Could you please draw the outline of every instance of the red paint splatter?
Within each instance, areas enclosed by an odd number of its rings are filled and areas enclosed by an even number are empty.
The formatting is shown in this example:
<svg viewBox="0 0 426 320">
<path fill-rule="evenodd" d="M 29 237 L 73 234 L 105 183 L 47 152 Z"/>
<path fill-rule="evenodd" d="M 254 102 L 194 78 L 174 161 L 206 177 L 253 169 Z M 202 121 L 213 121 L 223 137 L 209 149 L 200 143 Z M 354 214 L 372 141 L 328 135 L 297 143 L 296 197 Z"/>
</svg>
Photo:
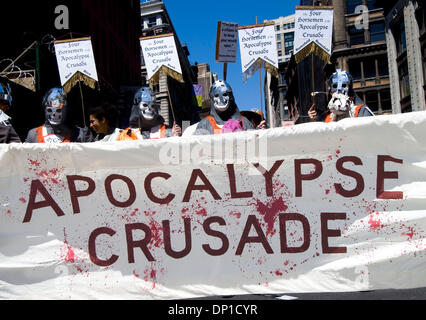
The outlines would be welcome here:
<svg viewBox="0 0 426 320">
<path fill-rule="evenodd" d="M 67 246 L 67 252 L 65 257 L 64 260 L 66 262 L 74 263 L 75 261 L 75 254 L 72 248 L 69 244 L 66 238 L 66 234 L 65 229 L 64 227 L 64 244 L 68 245 Z"/>
<path fill-rule="evenodd" d="M 382 227 L 380 219 L 374 220 L 374 215 L 370 215 L 370 220 L 369 218 L 368 224 L 370 225 L 370 229 L 374 230 L 379 229 L 383 228 Z M 376 215 L 378 214 L 377 212 Z"/>
<path fill-rule="evenodd" d="M 265 204 L 258 200 L 256 200 L 256 208 L 259 213 L 264 216 L 264 220 L 267 225 L 267 231 L 266 235 L 271 235 L 275 234 L 276 230 L 274 228 L 274 223 L 277 216 L 279 212 L 287 211 L 288 207 L 285 203 L 282 197 L 279 197 L 281 198 L 275 200 L 271 203 L 269 205 L 265 205 Z"/>
<path fill-rule="evenodd" d="M 330 189 L 326 189 L 325 191 L 326 195 L 330 194 Z"/>
<path fill-rule="evenodd" d="M 19 199 L 22 203 L 26 203 L 26 199 L 22 198 L 19 198 Z"/>
<path fill-rule="evenodd" d="M 283 274 L 280 270 L 276 270 L 275 273 L 277 276 L 283 276 Z"/>
<path fill-rule="evenodd" d="M 241 218 L 241 213 L 239 212 L 230 212 L 230 215 L 233 216 L 234 216 L 239 219 Z"/>
<path fill-rule="evenodd" d="M 137 274 L 135 270 L 133 270 L 133 275 L 137 278 L 141 277 L 139 276 L 141 275 Z"/>
<path fill-rule="evenodd" d="M 28 159 L 31 165 L 38 166 L 36 167 L 40 166 L 40 162 L 39 162 L 35 160 Z"/>
<path fill-rule="evenodd" d="M 414 229 L 412 227 L 408 227 L 408 228 L 410 232 L 404 233 L 401 234 L 407 236 L 411 239 L 412 239 L 414 235 Z"/>
<path fill-rule="evenodd" d="M 159 223 L 153 220 L 151 220 L 149 224 L 150 226 L 151 232 L 151 236 L 152 238 L 150 244 L 158 248 L 163 244 L 163 239 L 160 234 L 160 231 L 163 231 L 163 229 Z"/>
<path fill-rule="evenodd" d="M 201 209 L 196 211 L 196 214 L 199 215 L 203 216 L 207 216 L 207 212 L 205 208 L 201 208 Z"/>
</svg>

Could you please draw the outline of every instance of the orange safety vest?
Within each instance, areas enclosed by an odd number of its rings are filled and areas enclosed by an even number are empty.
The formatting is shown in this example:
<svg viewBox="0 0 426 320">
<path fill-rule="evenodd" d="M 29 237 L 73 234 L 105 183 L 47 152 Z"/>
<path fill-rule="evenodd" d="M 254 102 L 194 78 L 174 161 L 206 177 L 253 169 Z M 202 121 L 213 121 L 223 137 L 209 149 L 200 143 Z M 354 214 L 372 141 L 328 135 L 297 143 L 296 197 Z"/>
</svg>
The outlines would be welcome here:
<svg viewBox="0 0 426 320">
<path fill-rule="evenodd" d="M 43 134 L 43 130 L 44 126 L 41 126 L 35 129 L 35 130 L 37 134 L 37 142 L 40 143 L 45 143 L 45 136 Z M 69 143 L 71 142 L 70 139 L 66 138 L 61 142 L 64 143 Z"/>
<path fill-rule="evenodd" d="M 119 135 L 118 136 L 116 141 L 127 141 L 138 140 L 138 136 L 135 134 L 131 128 L 127 128 L 127 129 L 121 131 Z M 160 129 L 160 138 L 165 138 L 166 136 L 166 126 L 163 124 Z M 158 138 L 154 138 L 152 139 L 156 139 Z"/>
<path fill-rule="evenodd" d="M 213 116 L 208 116 L 204 118 L 207 120 L 208 120 L 212 128 L 214 134 L 220 134 L 222 133 L 222 129 L 218 126 L 216 121 Z"/>
<path fill-rule="evenodd" d="M 364 105 L 362 104 L 355 107 L 355 112 L 354 116 L 355 118 L 358 117 L 359 113 L 361 109 Z M 331 117 L 331 113 L 329 113 L 326 117 L 324 121 L 324 122 L 329 123 L 327 122 L 332 122 L 333 120 L 332 115 Z"/>
</svg>

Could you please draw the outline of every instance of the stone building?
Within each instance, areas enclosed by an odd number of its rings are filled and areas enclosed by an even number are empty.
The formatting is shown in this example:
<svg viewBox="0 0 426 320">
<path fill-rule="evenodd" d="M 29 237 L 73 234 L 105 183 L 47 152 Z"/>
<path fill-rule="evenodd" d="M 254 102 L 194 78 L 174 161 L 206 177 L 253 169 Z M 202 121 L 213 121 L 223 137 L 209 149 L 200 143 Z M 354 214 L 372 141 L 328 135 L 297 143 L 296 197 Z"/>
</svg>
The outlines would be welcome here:
<svg viewBox="0 0 426 320">
<path fill-rule="evenodd" d="M 389 65 L 390 83 L 392 102 L 392 113 L 399 113 L 426 110 L 425 102 L 426 82 L 426 6 L 425 0 L 396 0 L 392 1 L 378 1 L 384 8 L 386 28 L 386 37 L 388 48 L 387 56 Z"/>
</svg>

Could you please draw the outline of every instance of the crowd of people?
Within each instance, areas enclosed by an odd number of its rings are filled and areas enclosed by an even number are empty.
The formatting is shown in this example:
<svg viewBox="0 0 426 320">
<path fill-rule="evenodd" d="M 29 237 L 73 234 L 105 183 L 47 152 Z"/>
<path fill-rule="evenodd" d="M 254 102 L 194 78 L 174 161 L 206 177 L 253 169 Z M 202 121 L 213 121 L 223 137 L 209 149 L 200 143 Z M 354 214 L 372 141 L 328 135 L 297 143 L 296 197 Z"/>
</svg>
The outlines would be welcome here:
<svg viewBox="0 0 426 320">
<path fill-rule="evenodd" d="M 156 139 L 193 135 L 208 135 L 250 130 L 262 130 L 267 128 L 266 122 L 261 111 L 254 109 L 247 111 L 240 111 L 236 103 L 231 86 L 226 81 L 216 80 L 209 91 L 211 106 L 210 114 L 198 123 L 191 126 L 183 132 L 181 127 L 175 123 L 171 128 L 167 127 L 164 119 L 160 114 L 160 109 L 153 91 L 148 87 L 141 87 L 135 95 L 129 121 L 129 127 L 124 129 L 117 126 L 118 114 L 113 104 L 104 103 L 89 110 L 90 128 L 81 128 L 71 123 L 69 116 L 69 107 L 65 91 L 61 88 L 52 88 L 44 96 L 42 100 L 46 122 L 41 126 L 29 130 L 24 143 L 44 143 L 97 142 Z M 347 71 L 338 70 L 329 78 L 328 91 L 330 98 L 328 106 L 325 112 L 318 114 L 314 103 L 307 114 L 311 121 L 334 122 L 346 118 L 373 116 L 373 112 L 368 108 L 354 92 L 352 78 Z M 9 85 L 0 82 L 0 143 L 23 143 L 12 127 L 11 118 L 6 114 L 12 105 L 12 93 Z"/>
</svg>

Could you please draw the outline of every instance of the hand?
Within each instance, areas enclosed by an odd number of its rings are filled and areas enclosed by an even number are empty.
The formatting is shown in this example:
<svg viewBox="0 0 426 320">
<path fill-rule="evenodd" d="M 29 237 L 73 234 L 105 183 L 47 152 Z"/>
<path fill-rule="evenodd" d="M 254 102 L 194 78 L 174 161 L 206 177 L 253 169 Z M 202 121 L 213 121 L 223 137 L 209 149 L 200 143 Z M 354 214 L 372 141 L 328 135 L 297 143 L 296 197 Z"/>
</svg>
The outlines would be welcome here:
<svg viewBox="0 0 426 320">
<path fill-rule="evenodd" d="M 258 125 L 256 129 L 266 129 L 266 121 L 264 120 L 262 120 L 259 125 Z"/>
<path fill-rule="evenodd" d="M 315 105 L 314 103 L 310 109 L 309 108 L 308 114 L 310 121 L 313 122 L 317 120 L 317 113 L 315 109 Z"/>
<path fill-rule="evenodd" d="M 182 130 L 180 126 L 179 126 L 174 122 L 172 130 L 172 136 L 177 137 L 183 136 L 182 135 Z"/>
</svg>

